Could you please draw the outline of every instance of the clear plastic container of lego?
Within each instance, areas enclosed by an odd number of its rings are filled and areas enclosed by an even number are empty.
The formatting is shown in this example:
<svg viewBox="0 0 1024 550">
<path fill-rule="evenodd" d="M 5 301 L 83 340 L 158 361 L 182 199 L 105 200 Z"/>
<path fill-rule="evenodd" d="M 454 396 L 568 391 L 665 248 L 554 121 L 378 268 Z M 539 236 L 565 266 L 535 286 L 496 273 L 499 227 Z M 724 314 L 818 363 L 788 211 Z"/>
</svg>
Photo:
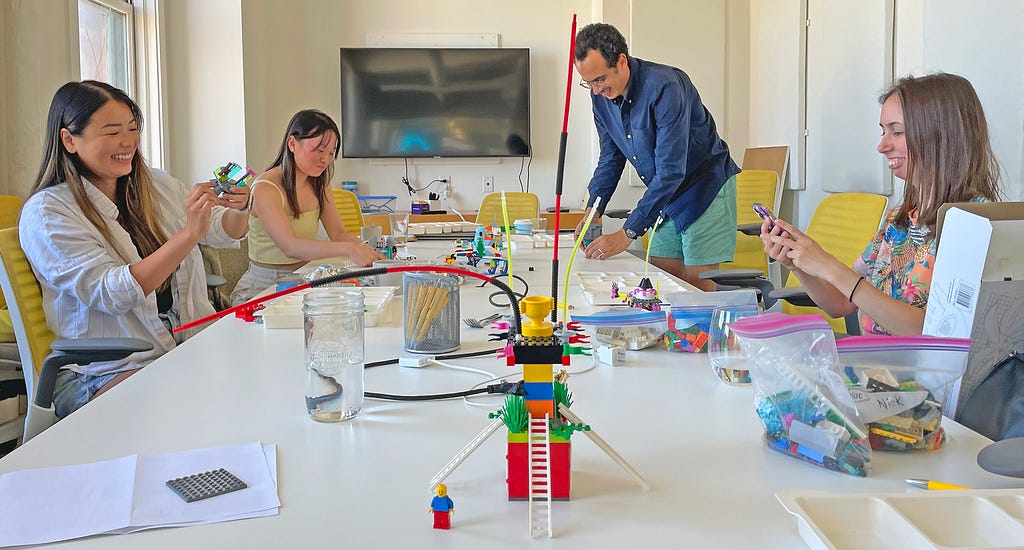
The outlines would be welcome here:
<svg viewBox="0 0 1024 550">
<path fill-rule="evenodd" d="M 922 336 L 900 337 L 869 335 L 841 339 L 836 341 L 839 363 L 856 406 L 868 430 L 869 440 L 873 450 L 899 451 L 934 450 L 943 446 L 946 436 L 941 424 L 945 406 L 954 383 L 964 374 L 971 339 Z"/>
<path fill-rule="evenodd" d="M 669 294 L 666 299 L 671 305 L 668 318 L 668 327 L 664 340 L 666 347 L 669 351 L 686 352 L 707 352 L 709 347 L 713 319 L 712 315 L 716 307 L 731 306 L 735 307 L 748 306 L 757 309 L 757 293 L 750 288 L 741 290 L 707 293 L 698 293 L 690 292 Z"/>
<path fill-rule="evenodd" d="M 622 346 L 630 350 L 640 350 L 654 345 L 662 341 L 668 326 L 665 312 L 618 308 L 599 312 L 589 315 L 572 315 L 572 320 L 581 323 L 594 338 L 598 342 L 605 344 Z"/>
<path fill-rule="evenodd" d="M 712 316 L 715 306 L 687 306 L 677 307 L 673 306 L 668 312 L 667 325 L 664 340 L 666 347 L 669 351 L 698 353 L 708 351 Z"/>
</svg>

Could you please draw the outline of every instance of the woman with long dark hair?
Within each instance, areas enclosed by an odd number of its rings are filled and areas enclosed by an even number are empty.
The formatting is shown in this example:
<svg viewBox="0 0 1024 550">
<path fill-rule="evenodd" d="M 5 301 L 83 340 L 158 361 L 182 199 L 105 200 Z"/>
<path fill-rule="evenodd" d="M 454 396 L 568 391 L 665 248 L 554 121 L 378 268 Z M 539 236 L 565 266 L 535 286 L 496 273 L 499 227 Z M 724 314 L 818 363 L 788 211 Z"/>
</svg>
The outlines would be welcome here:
<svg viewBox="0 0 1024 550">
<path fill-rule="evenodd" d="M 289 123 L 276 158 L 252 185 L 253 213 L 249 223 L 248 250 L 250 266 L 240 279 L 230 297 L 234 305 L 242 303 L 274 284 L 279 277 L 289 274 L 309 261 L 342 256 L 361 266 L 370 266 L 374 260 L 387 259 L 356 236 L 346 231 L 335 206 L 330 180 L 333 174 L 333 164 L 340 147 L 340 133 L 334 121 L 321 111 L 309 109 L 297 112 Z M 330 240 L 319 240 L 316 234 L 321 223 Z"/>
<path fill-rule="evenodd" d="M 177 345 L 171 329 L 214 312 L 208 298 L 199 242 L 220 247 L 236 247 L 247 230 L 249 189 L 240 186 L 218 198 L 210 183 L 198 183 L 190 189 L 164 172 L 149 169 L 138 150 L 143 117 L 137 105 L 121 90 L 99 81 L 68 82 L 55 93 L 49 110 L 45 147 L 38 176 L 19 219 L 20 243 L 40 283 L 47 323 L 58 338 L 103 337 L 132 337 L 151 341 L 154 350 L 135 354 L 123 360 L 72 366 L 58 375 L 54 403 L 58 417 L 64 417 Z"/>
</svg>

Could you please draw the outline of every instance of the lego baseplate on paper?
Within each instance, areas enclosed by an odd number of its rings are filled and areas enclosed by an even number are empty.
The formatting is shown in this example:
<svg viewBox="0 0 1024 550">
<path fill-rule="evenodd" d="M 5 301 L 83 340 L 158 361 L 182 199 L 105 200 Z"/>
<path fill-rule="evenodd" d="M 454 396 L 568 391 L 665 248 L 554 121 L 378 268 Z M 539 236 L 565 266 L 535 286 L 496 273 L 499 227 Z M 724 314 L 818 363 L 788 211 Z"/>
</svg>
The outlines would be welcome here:
<svg viewBox="0 0 1024 550">
<path fill-rule="evenodd" d="M 790 513 L 796 516 L 801 536 L 811 549 L 898 549 L 902 550 L 937 549 L 1021 548 L 1024 543 L 1024 489 L 1009 490 L 923 491 L 904 493 L 837 494 L 811 491 L 790 491 L 777 493 L 777 498 Z"/>
<path fill-rule="evenodd" d="M 599 306 L 610 305 L 625 305 L 621 299 L 613 298 L 611 294 L 611 283 L 617 283 L 619 290 L 627 292 L 640 284 L 640 280 L 645 276 L 644 272 L 576 272 L 580 286 L 591 305 Z M 662 272 L 652 271 L 646 275 L 654 286 L 657 290 L 659 296 L 665 296 L 669 293 L 676 292 L 691 292 L 692 290 L 680 284 Z"/>
<path fill-rule="evenodd" d="M 266 304 L 265 308 L 254 313 L 258 317 L 262 317 L 265 328 L 271 329 L 286 328 L 303 328 L 302 300 L 306 291 L 299 291 L 276 299 Z M 392 323 L 393 308 L 391 307 L 398 287 L 391 286 L 361 287 L 364 294 L 364 324 L 371 327 L 381 323 Z"/>
</svg>

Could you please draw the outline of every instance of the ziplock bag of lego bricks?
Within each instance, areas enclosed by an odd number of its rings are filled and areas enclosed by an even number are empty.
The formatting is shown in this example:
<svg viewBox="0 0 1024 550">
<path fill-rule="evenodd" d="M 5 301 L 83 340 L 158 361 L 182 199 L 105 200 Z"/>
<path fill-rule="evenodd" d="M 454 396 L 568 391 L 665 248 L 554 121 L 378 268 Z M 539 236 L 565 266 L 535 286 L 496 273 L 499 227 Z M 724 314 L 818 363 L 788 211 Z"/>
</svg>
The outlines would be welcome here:
<svg viewBox="0 0 1024 550">
<path fill-rule="evenodd" d="M 580 323 L 592 334 L 597 341 L 605 344 L 622 346 L 630 350 L 639 350 L 655 344 L 663 340 L 667 327 L 666 313 L 662 311 L 649 311 L 629 308 L 625 309 L 618 308 L 587 315 L 572 315 L 572 320 Z"/>
<path fill-rule="evenodd" d="M 900 337 L 869 335 L 842 339 L 837 342 L 839 363 L 858 411 L 867 428 L 872 449 L 898 451 L 939 449 L 944 443 L 946 435 L 941 425 L 945 404 L 956 381 L 964 374 L 971 339 L 922 336 Z"/>
<path fill-rule="evenodd" d="M 731 326 L 748 361 L 753 387 L 756 411 L 764 427 L 764 440 L 770 449 L 828 469 L 856 476 L 867 476 L 871 455 L 867 429 L 861 419 L 839 369 L 835 339 L 827 322 L 820 315 L 789 316 L 778 312 L 737 320 Z"/>
</svg>

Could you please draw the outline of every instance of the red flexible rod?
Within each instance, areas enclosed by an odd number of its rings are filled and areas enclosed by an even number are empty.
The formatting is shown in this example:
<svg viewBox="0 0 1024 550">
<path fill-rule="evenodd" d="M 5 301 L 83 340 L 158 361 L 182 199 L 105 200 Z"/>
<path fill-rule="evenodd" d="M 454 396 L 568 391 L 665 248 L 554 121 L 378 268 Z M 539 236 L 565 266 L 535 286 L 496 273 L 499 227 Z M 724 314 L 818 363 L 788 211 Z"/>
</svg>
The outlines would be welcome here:
<svg viewBox="0 0 1024 550">
<path fill-rule="evenodd" d="M 576 31 L 577 23 L 576 14 L 573 14 L 570 37 L 567 77 L 562 129 L 560 139 L 555 191 L 554 246 L 552 262 L 552 297 L 554 305 L 551 314 L 551 322 L 557 323 L 558 283 L 558 257 L 561 210 L 561 198 L 563 185 L 565 154 L 567 143 L 567 132 L 573 77 Z"/>
<path fill-rule="evenodd" d="M 174 329 L 172 332 L 176 333 L 213 321 L 240 310 L 252 309 L 260 304 L 276 298 L 316 286 L 320 286 L 350 278 L 388 273 L 403 272 L 433 272 L 450 273 L 477 278 L 506 290 L 508 287 L 488 276 L 464 269 L 445 266 L 435 266 L 419 265 L 417 266 L 393 266 L 385 268 L 371 268 L 343 273 L 326 277 L 275 292 L 265 296 L 259 297 L 238 305 L 188 323 Z M 513 313 L 516 320 L 516 326 L 519 326 L 518 308 L 513 307 Z"/>
</svg>

